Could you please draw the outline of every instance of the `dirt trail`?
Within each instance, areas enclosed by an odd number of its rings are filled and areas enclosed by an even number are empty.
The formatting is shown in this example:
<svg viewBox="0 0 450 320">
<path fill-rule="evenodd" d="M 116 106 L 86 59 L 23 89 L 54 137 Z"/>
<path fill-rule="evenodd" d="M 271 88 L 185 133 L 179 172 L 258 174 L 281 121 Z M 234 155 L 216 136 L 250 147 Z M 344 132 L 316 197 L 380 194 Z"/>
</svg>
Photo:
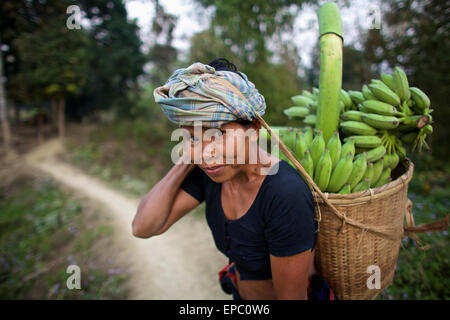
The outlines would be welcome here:
<svg viewBox="0 0 450 320">
<path fill-rule="evenodd" d="M 229 295 L 223 293 L 217 281 L 218 272 L 227 262 L 226 258 L 215 249 L 212 236 L 206 222 L 188 215 L 184 217 L 172 226 L 165 234 L 148 239 L 139 239 L 134 237 L 131 232 L 131 224 L 140 199 L 127 197 L 69 164 L 57 159 L 55 155 L 65 150 L 59 141 L 55 139 L 43 144 L 25 156 L 24 161 L 26 165 L 53 177 L 56 181 L 71 188 L 80 193 L 101 203 L 104 208 L 104 213 L 110 216 L 115 229 L 115 240 L 119 245 L 116 259 L 129 266 L 130 274 L 131 299 L 232 299 Z"/>
</svg>

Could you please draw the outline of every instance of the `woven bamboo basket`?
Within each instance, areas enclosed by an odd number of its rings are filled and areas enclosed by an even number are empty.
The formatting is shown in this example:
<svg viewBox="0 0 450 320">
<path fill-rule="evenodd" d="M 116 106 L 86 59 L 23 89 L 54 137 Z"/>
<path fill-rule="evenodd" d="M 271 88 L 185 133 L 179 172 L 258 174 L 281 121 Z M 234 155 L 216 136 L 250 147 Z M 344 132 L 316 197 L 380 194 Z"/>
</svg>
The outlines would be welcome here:
<svg viewBox="0 0 450 320">
<path fill-rule="evenodd" d="M 373 299 L 392 283 L 397 263 L 398 255 L 404 232 L 403 228 L 407 202 L 408 184 L 412 177 L 414 166 L 410 160 L 404 159 L 393 173 L 393 181 L 381 187 L 347 195 L 335 194 L 325 194 L 338 211 L 344 215 L 345 219 L 337 216 L 323 200 L 317 197 L 318 207 L 320 213 L 319 232 L 315 256 L 317 268 L 330 285 L 338 299 Z M 370 266 L 379 267 L 380 283 L 379 289 L 368 289 L 367 280 L 374 271 Z M 348 223 L 348 219 L 359 224 L 359 227 Z"/>
<path fill-rule="evenodd" d="M 281 150 L 302 174 L 311 189 L 315 198 L 319 232 L 315 255 L 315 261 L 317 269 L 330 285 L 337 299 L 373 299 L 392 283 L 397 263 L 399 250 L 404 233 L 404 219 L 408 211 L 408 184 L 413 176 L 414 164 L 408 159 L 404 159 L 391 174 L 393 181 L 381 187 L 347 195 L 325 193 L 320 190 L 291 152 L 262 118 L 258 117 L 273 139 L 279 146 Z M 380 278 L 380 288 L 370 289 L 367 281 L 373 271 L 367 269 L 373 266 L 378 267 Z"/>
</svg>

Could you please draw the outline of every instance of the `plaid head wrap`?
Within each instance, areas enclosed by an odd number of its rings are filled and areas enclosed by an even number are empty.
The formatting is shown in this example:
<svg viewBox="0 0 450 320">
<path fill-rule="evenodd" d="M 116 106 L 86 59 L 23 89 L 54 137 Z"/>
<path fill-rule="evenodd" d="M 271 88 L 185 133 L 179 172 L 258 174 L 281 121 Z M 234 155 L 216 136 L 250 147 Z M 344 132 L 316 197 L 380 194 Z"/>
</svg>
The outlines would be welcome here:
<svg viewBox="0 0 450 320">
<path fill-rule="evenodd" d="M 264 96 L 260 94 L 253 83 L 249 81 L 246 75 L 240 72 L 243 77 L 231 71 L 217 71 L 211 66 L 197 62 L 186 68 L 178 69 L 173 73 L 164 85 L 155 89 L 153 93 L 156 102 L 161 105 L 163 111 L 170 121 L 179 125 L 193 126 L 195 121 L 202 121 L 202 127 L 218 127 L 227 122 L 240 119 L 247 120 L 257 119 L 257 114 L 263 116 L 266 106 Z M 223 80 L 227 81 L 240 91 L 238 93 L 230 89 Z"/>
</svg>

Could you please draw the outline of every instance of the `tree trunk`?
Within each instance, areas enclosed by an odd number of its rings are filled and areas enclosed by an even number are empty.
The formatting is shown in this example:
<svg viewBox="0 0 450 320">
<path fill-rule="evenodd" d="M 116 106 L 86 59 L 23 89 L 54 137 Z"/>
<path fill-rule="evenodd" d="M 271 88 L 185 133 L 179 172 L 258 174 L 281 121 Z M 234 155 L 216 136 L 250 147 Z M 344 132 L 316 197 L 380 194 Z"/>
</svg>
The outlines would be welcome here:
<svg viewBox="0 0 450 320">
<path fill-rule="evenodd" d="M 6 104 L 6 100 L 4 87 L 2 79 L 3 79 L 3 60 L 2 53 L 1 49 L 0 50 L 0 120 L 2 128 L 2 133 L 4 145 L 6 153 L 9 153 L 11 148 L 11 133 L 7 115 L 6 108 L 7 108 Z M 1 48 L 1 38 L 0 40 L 0 48 Z"/>
<path fill-rule="evenodd" d="M 58 131 L 59 137 L 62 141 L 65 137 L 65 100 L 64 96 L 60 96 L 58 99 Z"/>
</svg>

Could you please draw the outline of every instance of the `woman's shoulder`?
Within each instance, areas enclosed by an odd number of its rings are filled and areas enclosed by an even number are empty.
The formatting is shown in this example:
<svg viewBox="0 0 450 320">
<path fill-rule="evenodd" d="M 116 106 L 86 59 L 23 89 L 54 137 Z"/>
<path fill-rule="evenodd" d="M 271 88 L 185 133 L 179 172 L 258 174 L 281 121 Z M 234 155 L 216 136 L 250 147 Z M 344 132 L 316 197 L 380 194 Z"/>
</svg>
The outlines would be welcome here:
<svg viewBox="0 0 450 320">
<path fill-rule="evenodd" d="M 289 163 L 282 159 L 278 164 L 277 172 L 266 177 L 267 181 L 264 188 L 264 195 L 263 199 L 269 203 L 275 201 L 276 203 L 283 202 L 302 202 L 306 201 L 310 202 L 314 201 L 311 190 L 308 185 L 298 171 L 292 167 Z"/>
</svg>

